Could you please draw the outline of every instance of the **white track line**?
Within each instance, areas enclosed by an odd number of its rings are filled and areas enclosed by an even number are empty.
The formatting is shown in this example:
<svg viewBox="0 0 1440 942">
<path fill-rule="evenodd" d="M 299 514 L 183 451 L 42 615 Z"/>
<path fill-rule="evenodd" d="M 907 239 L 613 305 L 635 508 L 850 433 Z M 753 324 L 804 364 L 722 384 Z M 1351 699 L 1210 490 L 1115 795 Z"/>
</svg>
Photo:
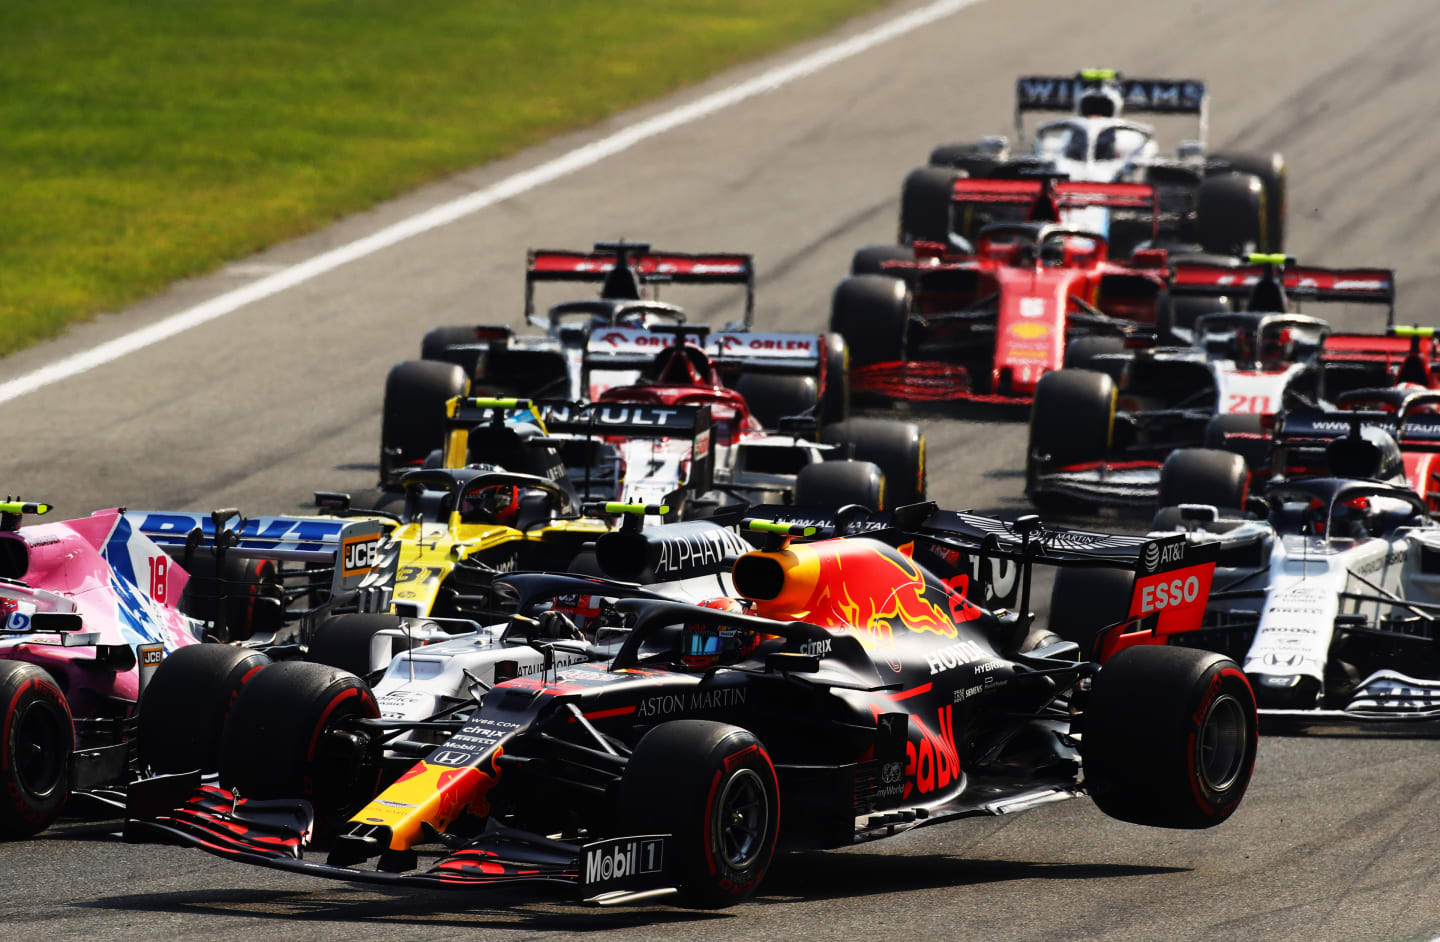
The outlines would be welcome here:
<svg viewBox="0 0 1440 942">
<path fill-rule="evenodd" d="M 644 141 L 790 83 L 974 5 L 981 0 L 939 0 L 808 56 L 645 120 L 484 189 L 417 214 L 363 238 L 331 250 L 130 333 L 0 384 L 0 404 L 94 369 L 384 249 L 592 165 Z"/>
</svg>

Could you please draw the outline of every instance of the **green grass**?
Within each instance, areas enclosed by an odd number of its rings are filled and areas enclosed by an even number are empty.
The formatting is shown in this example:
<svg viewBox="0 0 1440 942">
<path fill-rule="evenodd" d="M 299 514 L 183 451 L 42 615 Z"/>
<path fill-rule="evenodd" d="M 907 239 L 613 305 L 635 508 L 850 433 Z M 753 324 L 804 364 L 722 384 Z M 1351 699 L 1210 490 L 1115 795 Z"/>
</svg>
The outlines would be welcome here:
<svg viewBox="0 0 1440 942">
<path fill-rule="evenodd" d="M 273 0 L 6 0 L 0 4 L 0 355 L 58 332 L 69 322 L 135 301 L 184 276 L 201 273 L 432 179 L 517 150 L 564 130 L 584 125 L 840 23 L 887 0 L 607 0 Z"/>
</svg>

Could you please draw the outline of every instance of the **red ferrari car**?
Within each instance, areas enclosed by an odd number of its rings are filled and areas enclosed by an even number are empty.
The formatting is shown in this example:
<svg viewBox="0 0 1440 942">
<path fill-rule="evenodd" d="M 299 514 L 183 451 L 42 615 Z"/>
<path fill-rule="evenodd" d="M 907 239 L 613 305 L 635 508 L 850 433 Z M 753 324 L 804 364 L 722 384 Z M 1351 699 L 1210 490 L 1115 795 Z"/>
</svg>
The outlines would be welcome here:
<svg viewBox="0 0 1440 942">
<path fill-rule="evenodd" d="M 1162 249 L 1139 249 L 1127 263 L 1110 260 L 1105 235 L 1056 223 L 1063 211 L 1086 206 L 1155 210 L 1154 190 L 1143 184 L 1074 183 L 1051 180 L 956 180 L 953 207 L 957 216 L 972 208 L 1005 204 L 1030 206 L 1026 220 L 983 226 L 971 251 L 929 242 L 861 249 L 856 255 L 851 274 L 835 289 L 830 330 L 845 336 L 852 356 L 852 393 L 915 401 L 975 400 L 1028 403 L 1042 374 L 1063 367 L 1067 343 L 1079 335 L 1123 336 L 1153 330 L 1160 294 L 1165 285 L 1168 254 Z"/>
</svg>

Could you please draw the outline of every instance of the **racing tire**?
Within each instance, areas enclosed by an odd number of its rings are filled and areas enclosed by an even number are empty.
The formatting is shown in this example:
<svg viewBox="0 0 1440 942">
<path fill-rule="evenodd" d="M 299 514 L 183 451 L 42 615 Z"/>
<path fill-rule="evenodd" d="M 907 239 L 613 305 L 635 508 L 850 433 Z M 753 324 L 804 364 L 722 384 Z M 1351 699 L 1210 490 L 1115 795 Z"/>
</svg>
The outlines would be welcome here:
<svg viewBox="0 0 1440 942">
<path fill-rule="evenodd" d="M 1260 471 L 1269 468 L 1271 453 L 1271 438 L 1262 425 L 1261 416 L 1245 414 L 1214 415 L 1207 423 L 1204 435 L 1204 448 L 1232 452 L 1241 455 L 1250 471 Z M 1228 437 L 1233 435 L 1244 436 L 1238 438 Z"/>
<path fill-rule="evenodd" d="M 1161 468 L 1156 505 L 1161 508 L 1189 504 L 1211 505 L 1222 510 L 1240 511 L 1244 508 L 1248 492 L 1248 475 L 1244 458 L 1232 452 L 1205 448 L 1188 448 L 1175 450 L 1166 459 Z"/>
<path fill-rule="evenodd" d="M 243 686 L 226 722 L 219 762 L 220 784 L 252 799 L 306 799 L 313 805 L 317 831 L 328 834 L 377 794 L 381 771 L 377 756 L 370 755 L 365 737 L 340 733 L 346 720 L 357 717 L 377 718 L 380 710 L 369 686 L 357 676 L 334 667 L 301 661 L 285 661 L 268 667 Z"/>
<path fill-rule="evenodd" d="M 805 466 L 796 477 L 793 500 L 796 506 L 834 509 L 856 503 L 874 511 L 887 509 L 885 502 L 885 477 L 878 465 L 868 461 L 832 461 Z"/>
<path fill-rule="evenodd" d="M 1197 190 L 1196 236 L 1205 253 L 1236 255 L 1259 250 L 1266 242 L 1266 210 L 1264 185 L 1257 176 L 1249 174 L 1231 173 L 1204 178 Z"/>
<path fill-rule="evenodd" d="M 842 335 L 832 332 L 824 335 L 824 351 L 826 359 L 826 368 L 824 385 L 821 391 L 821 422 L 844 421 L 849 415 L 850 393 L 850 352 L 848 343 Z"/>
<path fill-rule="evenodd" d="M 898 241 L 902 244 L 909 244 L 920 240 L 941 243 L 948 246 L 952 229 L 951 207 L 955 181 L 965 176 L 962 172 L 947 168 L 935 167 L 923 167 L 910 171 L 902 186 Z"/>
<path fill-rule="evenodd" d="M 969 177 L 985 177 L 993 174 L 1001 162 L 999 158 L 981 152 L 975 144 L 960 143 L 936 146 L 931 152 L 928 159 L 929 166 L 964 171 Z"/>
<path fill-rule="evenodd" d="M 1044 374 L 1037 384 L 1031 412 L 1026 462 L 1027 491 L 1032 489 L 1042 466 L 1064 466 L 1103 460 L 1108 455 L 1112 441 L 1117 387 L 1110 374 L 1089 370 L 1065 369 Z"/>
<path fill-rule="evenodd" d="M 193 771 L 212 772 L 218 770 L 220 745 L 228 716 L 241 689 L 272 661 L 260 651 L 221 644 L 196 644 L 177 649 L 163 660 L 139 699 L 138 712 L 137 749 L 140 760 L 156 774 L 173 774 Z"/>
<path fill-rule="evenodd" d="M 819 394 L 816 378 L 811 376 L 782 375 L 759 373 L 741 375 L 735 388 L 745 400 L 751 414 L 768 430 L 778 429 L 781 419 L 801 415 L 815 415 Z"/>
<path fill-rule="evenodd" d="M 1280 252 L 1284 250 L 1287 213 L 1288 185 L 1288 174 L 1284 156 L 1277 152 L 1265 153 L 1240 153 L 1216 155 L 1215 160 L 1228 166 L 1231 172 L 1252 175 L 1261 181 L 1265 195 L 1265 243 L 1261 251 L 1270 252 Z"/>
<path fill-rule="evenodd" d="M 837 285 L 832 301 L 830 331 L 843 336 L 850 351 L 852 366 L 899 361 L 905 357 L 910 319 L 910 295 L 906 283 L 899 279 L 882 275 L 856 275 L 845 278 Z"/>
<path fill-rule="evenodd" d="M 755 891 L 769 867 L 775 851 L 781 810 L 777 775 L 766 750 L 750 731 L 734 726 L 705 720 L 677 720 L 656 726 L 641 737 L 627 763 L 619 790 L 619 820 L 622 834 L 670 833 L 673 841 L 669 861 L 683 904 L 698 908 L 722 908 L 742 901 Z"/>
<path fill-rule="evenodd" d="M 69 775 L 75 744 L 73 719 L 66 698 L 50 674 L 38 666 L 18 661 L 0 661 L 0 839 L 28 838 L 47 828 L 59 815 L 67 800 Z"/>
<path fill-rule="evenodd" d="M 1101 630 L 1128 619 L 1135 575 L 1127 570 L 1104 568 L 1090 568 L 1078 569 L 1061 567 L 1056 573 L 1052 590 L 1048 628 L 1063 640 L 1075 642 L 1086 659 L 1097 659 L 1096 641 Z"/>
<path fill-rule="evenodd" d="M 391 369 L 386 381 L 382 419 L 380 464 L 382 482 L 398 475 L 405 465 L 418 466 L 437 447 L 444 443 L 446 428 L 445 404 L 449 399 L 467 394 L 470 383 L 464 370 L 453 363 L 421 360 L 399 363 Z"/>
<path fill-rule="evenodd" d="M 421 360 L 451 363 L 461 367 L 467 377 L 477 377 L 481 366 L 484 350 L 479 348 L 467 349 L 455 349 L 458 345 L 478 343 L 476 328 L 471 326 L 446 326 L 433 328 L 426 333 L 422 340 L 420 355 Z"/>
<path fill-rule="evenodd" d="M 1081 751 L 1086 788 L 1102 811 L 1111 817 L 1138 824 L 1171 828 L 1206 828 L 1220 824 L 1232 814 L 1248 787 L 1255 759 L 1258 727 L 1254 694 L 1238 664 L 1217 653 L 1177 646 L 1139 645 L 1118 651 L 1096 674 L 1084 706 Z"/>
<path fill-rule="evenodd" d="M 191 557 L 187 571 L 190 577 L 182 594 L 179 608 L 185 615 L 212 624 L 216 621 L 219 597 L 224 594 L 225 618 L 225 636 L 220 641 L 245 641 L 257 634 L 273 633 L 281 627 L 283 612 L 283 593 L 275 563 L 270 560 L 242 557 L 227 552 L 217 580 L 213 553 L 198 549 Z M 183 553 L 178 555 L 183 564 Z"/>
<path fill-rule="evenodd" d="M 327 617 L 318 625 L 310 641 L 306 658 L 310 662 L 337 668 L 364 678 L 375 670 L 383 669 L 388 663 L 377 668 L 372 665 L 372 640 L 380 630 L 401 628 L 402 621 L 399 616 L 386 614 L 346 614 Z"/>
<path fill-rule="evenodd" d="M 850 271 L 850 275 L 887 275 L 882 263 L 889 261 L 914 262 L 915 258 L 914 250 L 904 245 L 874 245 L 859 248 L 853 256 Z"/>
<path fill-rule="evenodd" d="M 1069 343 L 1065 348 L 1063 364 L 1065 369 L 1079 369 L 1099 371 L 1110 375 L 1117 386 L 1121 385 L 1125 361 L 1121 360 L 1097 360 L 1101 355 L 1120 354 L 1125 352 L 1125 344 L 1122 337 L 1103 336 L 1082 336 Z"/>
<path fill-rule="evenodd" d="M 859 462 L 871 462 L 880 468 L 884 475 L 884 489 L 888 508 L 898 507 L 924 500 L 927 492 L 926 445 L 925 437 L 918 424 L 873 418 L 855 418 L 826 426 L 822 431 L 822 442 L 838 446 L 839 457 L 850 457 Z"/>
<path fill-rule="evenodd" d="M 1189 345 L 1192 341 L 1195 324 L 1201 316 L 1214 313 L 1228 313 L 1234 309 L 1229 297 L 1212 298 L 1189 296 L 1172 296 L 1168 291 L 1162 291 L 1157 298 L 1156 317 L 1156 329 L 1162 343 L 1174 345 Z M 1190 338 L 1176 332 L 1178 328 L 1193 333 Z"/>
</svg>

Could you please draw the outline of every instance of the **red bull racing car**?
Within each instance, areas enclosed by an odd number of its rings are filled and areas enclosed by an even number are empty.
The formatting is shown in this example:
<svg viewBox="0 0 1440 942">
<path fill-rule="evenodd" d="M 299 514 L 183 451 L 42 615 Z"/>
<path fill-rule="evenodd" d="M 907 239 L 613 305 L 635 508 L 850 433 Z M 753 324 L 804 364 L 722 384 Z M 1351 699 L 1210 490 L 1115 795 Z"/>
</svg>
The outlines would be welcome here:
<svg viewBox="0 0 1440 942">
<path fill-rule="evenodd" d="M 1158 631 L 1199 619 L 1214 558 L 1207 546 L 1178 534 L 1157 539 L 1044 529 L 1034 517 L 1010 523 L 918 504 L 864 522 L 853 510 L 830 522 L 844 537 L 797 542 L 817 528 L 781 519 L 748 523 L 771 547 L 738 557 L 732 571 L 734 598 L 717 579 L 717 597 L 702 606 L 675 601 L 629 583 L 549 574 L 507 576 L 519 599 L 514 632 L 540 622 L 535 602 L 563 595 L 610 596 L 614 629 L 623 638 L 609 665 L 581 664 L 467 689 L 421 721 L 383 716 L 368 686 L 353 676 L 299 664 L 267 684 L 267 667 L 241 693 L 226 729 L 219 785 L 203 785 L 198 774 L 153 777 L 130 790 L 127 838 L 193 846 L 226 858 L 315 876 L 421 887 L 481 888 L 547 883 L 604 903 L 675 891 L 685 905 L 723 907 L 756 893 L 778 848 L 842 847 L 960 818 L 1010 813 L 1088 794 L 1112 817 L 1153 826 L 1192 828 L 1219 825 L 1233 812 L 1248 786 L 1257 743 L 1254 698 L 1242 671 L 1220 655 L 1154 644 Z M 1121 567 L 1136 574 L 1131 616 L 1108 632 L 1103 663 L 1086 660 L 1025 615 L 1033 564 Z M 606 571 L 635 571 L 666 555 L 647 532 L 606 535 L 597 550 Z M 322 860 L 313 842 L 317 817 L 332 836 Z M 560 651 L 533 632 L 540 650 Z"/>
</svg>

